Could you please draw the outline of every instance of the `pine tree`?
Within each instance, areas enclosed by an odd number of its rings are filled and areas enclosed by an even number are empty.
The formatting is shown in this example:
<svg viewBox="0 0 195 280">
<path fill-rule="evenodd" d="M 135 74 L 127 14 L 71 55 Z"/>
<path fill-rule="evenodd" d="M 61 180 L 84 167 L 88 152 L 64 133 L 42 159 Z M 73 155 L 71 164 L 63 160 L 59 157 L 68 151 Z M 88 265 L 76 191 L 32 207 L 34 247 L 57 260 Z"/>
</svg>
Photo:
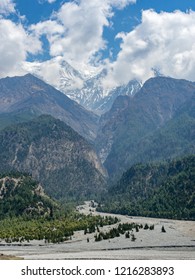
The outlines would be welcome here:
<svg viewBox="0 0 195 280">
<path fill-rule="evenodd" d="M 162 226 L 161 231 L 161 232 L 166 233 L 166 231 L 164 227 L 165 226 Z"/>
</svg>

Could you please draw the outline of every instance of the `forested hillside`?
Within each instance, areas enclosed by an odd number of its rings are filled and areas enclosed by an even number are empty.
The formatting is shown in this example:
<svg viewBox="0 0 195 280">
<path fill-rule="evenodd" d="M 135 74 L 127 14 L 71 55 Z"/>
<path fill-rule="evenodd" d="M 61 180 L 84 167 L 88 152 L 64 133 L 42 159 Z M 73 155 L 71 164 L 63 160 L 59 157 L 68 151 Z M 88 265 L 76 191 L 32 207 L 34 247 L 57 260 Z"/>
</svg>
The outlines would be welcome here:
<svg viewBox="0 0 195 280">
<path fill-rule="evenodd" d="M 137 164 L 133 166 L 126 172 L 122 176 L 118 183 L 110 187 L 107 194 L 103 199 L 103 205 L 99 210 L 108 212 L 132 215 L 136 215 L 180 219 L 195 219 L 195 156 L 194 155 L 161 163 Z"/>
<path fill-rule="evenodd" d="M 0 132 L 0 172 L 16 171 L 29 173 L 35 179 L 43 185 L 48 194 L 55 198 L 68 199 L 77 201 L 83 199 L 89 198 L 99 193 L 105 188 L 106 178 L 106 172 L 102 166 L 95 152 L 90 144 L 81 136 L 63 122 L 50 116 L 43 115 L 31 121 L 8 127 Z"/>
<path fill-rule="evenodd" d="M 0 219 L 4 218 L 21 216 L 25 216 L 31 218 L 43 216 L 44 217 L 48 217 L 52 214 L 53 208 L 57 207 L 56 202 L 48 197 L 44 192 L 44 190 L 41 185 L 31 178 L 30 176 L 18 173 L 10 173 L 1 175 L 0 176 Z"/>
</svg>

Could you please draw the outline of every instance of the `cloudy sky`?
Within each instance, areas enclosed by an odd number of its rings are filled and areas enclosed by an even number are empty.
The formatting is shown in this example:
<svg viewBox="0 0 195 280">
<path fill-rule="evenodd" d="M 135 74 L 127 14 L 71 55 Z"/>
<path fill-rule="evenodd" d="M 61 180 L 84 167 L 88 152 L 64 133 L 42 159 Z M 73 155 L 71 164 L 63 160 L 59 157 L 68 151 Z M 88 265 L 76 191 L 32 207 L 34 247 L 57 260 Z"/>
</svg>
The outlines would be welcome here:
<svg viewBox="0 0 195 280">
<path fill-rule="evenodd" d="M 153 75 L 153 68 L 158 69 L 162 74 L 178 78 L 183 78 L 195 81 L 195 0 L 88 0 L 77 0 L 73 1 L 67 0 L 0 0 L 0 77 L 19 75 L 38 69 L 42 76 L 54 83 L 63 61 L 66 61 L 78 70 L 85 74 L 94 73 L 103 68 L 108 68 L 108 75 L 104 82 L 105 87 L 126 83 L 135 78 L 144 81 Z"/>
</svg>

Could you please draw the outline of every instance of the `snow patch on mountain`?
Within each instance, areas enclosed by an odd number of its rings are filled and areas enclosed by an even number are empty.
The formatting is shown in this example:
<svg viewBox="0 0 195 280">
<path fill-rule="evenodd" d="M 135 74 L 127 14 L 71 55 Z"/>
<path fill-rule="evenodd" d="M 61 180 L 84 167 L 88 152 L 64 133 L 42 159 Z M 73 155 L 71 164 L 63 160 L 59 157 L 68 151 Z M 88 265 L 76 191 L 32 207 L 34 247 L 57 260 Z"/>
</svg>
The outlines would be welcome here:
<svg viewBox="0 0 195 280">
<path fill-rule="evenodd" d="M 80 71 L 71 66 L 67 61 L 60 61 L 56 59 L 52 59 L 54 60 L 42 63 L 30 63 L 25 65 L 25 69 L 32 74 L 50 84 L 87 109 L 101 115 L 110 109 L 113 103 L 117 96 L 121 95 L 125 95 L 134 96 L 141 87 L 142 86 L 140 82 L 135 80 L 129 82 L 128 84 L 116 87 L 110 88 L 109 89 L 104 87 L 103 82 L 107 75 L 107 69 L 102 69 L 97 72 L 91 70 L 87 71 L 84 68 L 83 72 Z M 48 71 L 48 67 L 52 67 L 52 71 Z"/>
</svg>

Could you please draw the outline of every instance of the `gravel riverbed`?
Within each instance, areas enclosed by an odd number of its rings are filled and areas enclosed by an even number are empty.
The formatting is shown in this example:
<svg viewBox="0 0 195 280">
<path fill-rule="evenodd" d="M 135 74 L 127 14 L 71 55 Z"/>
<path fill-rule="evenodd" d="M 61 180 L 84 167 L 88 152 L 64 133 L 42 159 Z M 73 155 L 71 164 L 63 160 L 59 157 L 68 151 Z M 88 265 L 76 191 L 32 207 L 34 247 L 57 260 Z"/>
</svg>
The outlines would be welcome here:
<svg viewBox="0 0 195 280">
<path fill-rule="evenodd" d="M 0 254 L 13 255 L 27 259 L 56 259 L 134 259 L 168 259 L 166 260 L 175 259 L 188 259 L 195 260 L 195 221 L 186 221 L 163 219 L 140 217 L 133 217 L 103 213 L 99 213 L 90 207 L 90 202 L 87 202 L 78 210 L 82 213 L 87 214 L 108 216 L 109 215 L 118 217 L 121 223 L 132 222 L 145 225 L 146 223 L 149 225 L 154 225 L 154 230 L 148 230 L 140 229 L 139 232 L 133 232 L 136 238 L 136 241 L 131 241 L 131 238 L 125 238 L 125 235 L 112 239 L 95 242 L 94 237 L 95 233 L 84 235 L 84 231 L 75 232 L 72 240 L 59 244 L 45 244 L 44 241 L 33 241 L 29 243 L 17 244 L 18 243 L 6 244 L 0 241 Z M 118 225 L 104 226 L 102 231 L 108 231 L 112 227 Z M 165 233 L 161 232 L 162 225 L 166 231 Z"/>
</svg>

